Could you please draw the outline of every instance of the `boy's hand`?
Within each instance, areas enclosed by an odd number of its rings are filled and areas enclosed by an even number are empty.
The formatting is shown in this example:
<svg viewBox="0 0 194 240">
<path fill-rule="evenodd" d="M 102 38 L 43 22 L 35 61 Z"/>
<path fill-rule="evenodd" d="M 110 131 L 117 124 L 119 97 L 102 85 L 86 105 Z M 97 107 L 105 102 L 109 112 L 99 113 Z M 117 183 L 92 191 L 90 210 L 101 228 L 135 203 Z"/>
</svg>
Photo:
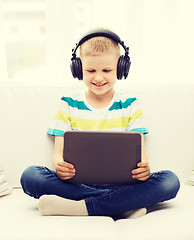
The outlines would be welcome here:
<svg viewBox="0 0 194 240">
<path fill-rule="evenodd" d="M 148 162 L 141 162 L 137 164 L 138 168 L 133 170 L 132 173 L 132 177 L 138 180 L 142 181 L 146 181 L 150 176 L 150 168 Z"/>
<path fill-rule="evenodd" d="M 56 168 L 56 172 L 58 176 L 61 180 L 67 180 L 71 178 L 75 175 L 75 171 L 76 171 L 73 165 L 63 160 L 62 160 L 58 162 Z"/>
</svg>

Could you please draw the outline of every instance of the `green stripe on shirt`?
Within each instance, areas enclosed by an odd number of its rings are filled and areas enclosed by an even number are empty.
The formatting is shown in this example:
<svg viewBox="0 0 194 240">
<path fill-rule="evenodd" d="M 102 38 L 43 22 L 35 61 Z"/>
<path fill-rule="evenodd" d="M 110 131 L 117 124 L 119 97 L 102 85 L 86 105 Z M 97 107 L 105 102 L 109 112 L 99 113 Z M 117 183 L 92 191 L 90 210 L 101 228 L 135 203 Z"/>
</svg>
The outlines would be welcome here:
<svg viewBox="0 0 194 240">
<path fill-rule="evenodd" d="M 75 100 L 69 97 L 63 97 L 60 99 L 68 103 L 68 105 L 74 108 L 76 108 L 80 110 L 87 110 L 92 111 L 85 105 L 84 101 L 81 101 Z"/>
<path fill-rule="evenodd" d="M 135 101 L 136 100 L 135 96 L 134 98 L 128 98 L 125 102 L 119 101 L 121 102 L 114 102 L 114 104 L 107 110 L 111 111 L 114 110 L 118 110 L 124 108 L 126 109 L 127 108 L 131 105 L 131 103 Z"/>
</svg>

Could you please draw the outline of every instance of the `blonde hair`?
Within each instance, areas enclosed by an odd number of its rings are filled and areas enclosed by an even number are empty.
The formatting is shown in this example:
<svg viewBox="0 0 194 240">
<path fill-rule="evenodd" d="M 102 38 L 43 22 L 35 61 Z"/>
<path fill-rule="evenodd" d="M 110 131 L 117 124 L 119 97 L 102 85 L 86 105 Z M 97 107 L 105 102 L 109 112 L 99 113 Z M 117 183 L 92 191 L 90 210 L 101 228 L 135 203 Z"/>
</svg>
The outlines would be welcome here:
<svg viewBox="0 0 194 240">
<path fill-rule="evenodd" d="M 94 37 L 89 39 L 80 46 L 80 57 L 85 56 L 90 56 L 94 55 L 98 53 L 112 53 L 116 51 L 118 52 L 118 55 L 120 55 L 120 48 L 119 44 L 111 39 L 106 37 L 98 36 L 99 37 Z"/>
</svg>

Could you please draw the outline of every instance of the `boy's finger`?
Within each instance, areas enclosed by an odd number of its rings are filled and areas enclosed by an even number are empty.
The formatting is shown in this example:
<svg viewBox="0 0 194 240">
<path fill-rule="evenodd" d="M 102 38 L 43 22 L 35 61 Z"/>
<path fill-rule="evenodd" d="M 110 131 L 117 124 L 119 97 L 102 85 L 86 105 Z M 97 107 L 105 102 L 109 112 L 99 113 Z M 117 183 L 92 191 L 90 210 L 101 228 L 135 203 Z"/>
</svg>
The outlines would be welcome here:
<svg viewBox="0 0 194 240">
<path fill-rule="evenodd" d="M 139 167 L 147 167 L 148 166 L 148 162 L 140 162 L 136 165 Z"/>
<path fill-rule="evenodd" d="M 138 168 L 133 170 L 132 169 L 132 174 L 136 175 L 137 174 L 143 173 L 148 171 L 148 169 L 144 168 Z"/>
<path fill-rule="evenodd" d="M 59 164 L 61 167 L 65 167 L 70 169 L 74 169 L 74 166 L 71 164 L 65 161 L 61 161 L 63 162 L 59 162 Z"/>
<path fill-rule="evenodd" d="M 137 179 L 140 181 L 145 181 L 149 179 L 150 175 L 147 175 L 147 176 L 139 178 Z"/>
<path fill-rule="evenodd" d="M 143 180 L 149 177 L 150 175 L 149 171 L 146 171 L 148 172 L 144 172 L 136 175 L 131 176 L 134 178 L 136 178 L 140 180 Z"/>
<path fill-rule="evenodd" d="M 67 175 L 58 175 L 61 180 L 67 180 L 72 178 L 75 174 L 71 174 Z"/>
<path fill-rule="evenodd" d="M 57 168 L 57 172 L 58 171 L 62 173 L 74 173 L 77 171 L 75 169 L 71 169 L 66 167 L 62 167 L 58 166 Z"/>
<path fill-rule="evenodd" d="M 71 169 L 75 169 L 74 168 L 73 164 L 69 163 L 65 161 L 64 160 L 65 166 L 66 167 Z"/>
</svg>

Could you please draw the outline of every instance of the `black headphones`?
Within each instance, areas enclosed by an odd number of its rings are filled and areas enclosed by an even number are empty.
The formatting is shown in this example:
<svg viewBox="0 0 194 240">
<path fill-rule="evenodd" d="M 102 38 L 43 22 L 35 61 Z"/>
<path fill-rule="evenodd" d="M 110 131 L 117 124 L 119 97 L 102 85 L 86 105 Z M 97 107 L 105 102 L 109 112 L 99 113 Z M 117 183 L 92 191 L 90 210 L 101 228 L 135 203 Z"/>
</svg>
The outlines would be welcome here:
<svg viewBox="0 0 194 240">
<path fill-rule="evenodd" d="M 118 35 L 111 31 L 107 30 L 99 30 L 95 31 L 91 31 L 84 35 L 79 41 L 74 49 L 72 49 L 72 53 L 71 64 L 70 66 L 73 77 L 78 79 L 81 80 L 83 79 L 82 64 L 81 59 L 77 57 L 76 56 L 76 51 L 79 46 L 83 43 L 89 39 L 94 37 L 101 36 L 109 38 L 118 43 L 123 47 L 125 51 L 125 55 L 121 55 L 118 61 L 117 68 L 117 79 L 120 80 L 124 77 L 126 79 L 128 75 L 131 63 L 129 55 L 129 48 L 125 46 L 123 40 L 122 42 L 120 38 Z"/>
</svg>

